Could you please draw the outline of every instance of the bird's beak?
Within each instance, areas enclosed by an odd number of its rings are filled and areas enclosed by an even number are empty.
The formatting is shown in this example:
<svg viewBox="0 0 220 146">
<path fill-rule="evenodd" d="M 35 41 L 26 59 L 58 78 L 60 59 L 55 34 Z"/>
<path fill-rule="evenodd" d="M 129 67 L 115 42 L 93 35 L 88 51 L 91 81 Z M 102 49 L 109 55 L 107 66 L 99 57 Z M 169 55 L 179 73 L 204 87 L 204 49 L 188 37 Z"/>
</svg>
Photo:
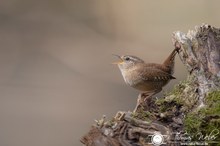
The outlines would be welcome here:
<svg viewBox="0 0 220 146">
<path fill-rule="evenodd" d="M 114 54 L 111 55 L 118 57 L 120 60 L 118 62 L 114 62 L 111 64 L 122 64 L 123 62 L 122 58 L 121 57 L 121 56 Z"/>
</svg>

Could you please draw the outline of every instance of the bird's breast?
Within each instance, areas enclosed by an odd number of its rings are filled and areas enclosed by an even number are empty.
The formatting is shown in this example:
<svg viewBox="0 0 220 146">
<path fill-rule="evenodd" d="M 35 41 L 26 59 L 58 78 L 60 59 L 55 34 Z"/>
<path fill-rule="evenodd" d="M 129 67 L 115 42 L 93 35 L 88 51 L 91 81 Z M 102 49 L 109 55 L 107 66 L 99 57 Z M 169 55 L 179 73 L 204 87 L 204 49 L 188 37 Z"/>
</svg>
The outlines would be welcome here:
<svg viewBox="0 0 220 146">
<path fill-rule="evenodd" d="M 135 73 L 135 69 L 131 70 L 132 69 L 126 71 L 122 70 L 121 71 L 122 75 L 124 80 L 127 85 L 134 87 L 138 84 L 139 84 L 140 81 L 141 83 L 141 78 Z"/>
<path fill-rule="evenodd" d="M 129 73 L 122 70 L 121 73 L 126 84 L 129 84 L 127 85 L 132 86 L 132 81 L 130 76 Z"/>
</svg>

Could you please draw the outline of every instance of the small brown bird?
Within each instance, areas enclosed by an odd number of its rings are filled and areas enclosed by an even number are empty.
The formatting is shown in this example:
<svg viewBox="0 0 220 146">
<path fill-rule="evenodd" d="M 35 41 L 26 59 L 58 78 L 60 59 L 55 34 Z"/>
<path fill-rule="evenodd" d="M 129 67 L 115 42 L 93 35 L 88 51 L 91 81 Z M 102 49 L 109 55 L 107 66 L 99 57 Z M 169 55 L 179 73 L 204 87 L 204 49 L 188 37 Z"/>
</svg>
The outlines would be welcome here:
<svg viewBox="0 0 220 146">
<path fill-rule="evenodd" d="M 172 52 L 168 57 L 163 63 L 163 64 L 150 63 L 146 63 L 141 59 L 135 56 L 127 55 L 122 55 L 124 56 L 115 55 L 121 60 L 118 62 L 112 64 L 117 64 L 121 72 L 123 77 L 126 84 L 132 87 L 141 91 L 145 94 L 144 100 L 145 102 L 146 97 L 150 97 L 162 90 L 162 88 L 171 80 L 176 78 L 172 76 L 174 72 L 174 61 L 176 53 L 180 50 L 177 48 L 172 51 Z M 138 105 L 136 106 L 139 106 L 140 102 L 143 102 L 142 96 L 138 98 Z"/>
</svg>

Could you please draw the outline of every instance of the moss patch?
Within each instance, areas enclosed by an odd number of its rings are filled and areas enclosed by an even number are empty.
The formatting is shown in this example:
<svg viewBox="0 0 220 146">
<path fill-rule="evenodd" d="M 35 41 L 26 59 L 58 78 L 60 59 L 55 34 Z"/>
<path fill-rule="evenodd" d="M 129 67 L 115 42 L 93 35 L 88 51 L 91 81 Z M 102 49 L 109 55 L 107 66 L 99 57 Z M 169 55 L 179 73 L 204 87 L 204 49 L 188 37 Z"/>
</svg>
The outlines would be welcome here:
<svg viewBox="0 0 220 146">
<path fill-rule="evenodd" d="M 192 84 L 192 79 L 190 76 L 187 80 L 183 81 L 182 81 L 177 85 L 174 88 L 171 92 L 165 94 L 165 98 L 162 98 L 155 102 L 160 108 L 160 112 L 164 112 L 172 110 L 176 111 L 177 110 L 183 113 L 185 113 L 191 110 L 196 104 L 198 100 L 198 93 L 196 92 L 197 88 L 197 85 L 193 83 Z M 175 109 L 172 108 L 177 108 Z"/>
<path fill-rule="evenodd" d="M 194 135 L 193 138 L 193 140 L 199 140 L 200 137 L 195 135 L 201 132 L 201 134 L 205 136 L 210 134 L 214 135 L 213 132 L 215 133 L 219 131 L 219 134 L 216 134 L 214 140 L 206 139 L 204 140 L 208 142 L 211 141 L 220 141 L 220 91 L 218 90 L 219 91 L 214 91 L 209 93 L 205 99 L 205 101 L 204 101 L 206 106 L 197 111 L 194 112 L 186 115 L 186 117 L 184 120 L 184 127 L 187 132 L 191 135 Z"/>
<path fill-rule="evenodd" d="M 136 113 L 132 113 L 132 117 L 138 119 L 145 121 L 149 121 L 149 123 L 152 119 L 156 119 L 155 118 L 154 114 L 148 111 L 146 111 L 142 110 L 142 111 Z"/>
</svg>

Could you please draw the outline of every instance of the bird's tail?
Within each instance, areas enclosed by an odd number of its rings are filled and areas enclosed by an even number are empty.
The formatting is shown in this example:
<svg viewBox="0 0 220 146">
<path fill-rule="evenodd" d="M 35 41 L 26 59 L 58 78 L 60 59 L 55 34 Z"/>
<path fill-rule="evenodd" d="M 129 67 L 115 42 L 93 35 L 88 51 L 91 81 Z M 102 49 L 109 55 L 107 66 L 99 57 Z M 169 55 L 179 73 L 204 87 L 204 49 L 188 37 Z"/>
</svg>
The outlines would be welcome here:
<svg viewBox="0 0 220 146">
<path fill-rule="evenodd" d="M 181 49 L 176 47 L 168 57 L 163 63 L 163 65 L 167 67 L 169 74 L 171 74 L 171 76 L 174 72 L 174 68 L 175 60 L 174 62 L 175 58 L 175 56 L 179 51 L 179 49 Z"/>
</svg>

